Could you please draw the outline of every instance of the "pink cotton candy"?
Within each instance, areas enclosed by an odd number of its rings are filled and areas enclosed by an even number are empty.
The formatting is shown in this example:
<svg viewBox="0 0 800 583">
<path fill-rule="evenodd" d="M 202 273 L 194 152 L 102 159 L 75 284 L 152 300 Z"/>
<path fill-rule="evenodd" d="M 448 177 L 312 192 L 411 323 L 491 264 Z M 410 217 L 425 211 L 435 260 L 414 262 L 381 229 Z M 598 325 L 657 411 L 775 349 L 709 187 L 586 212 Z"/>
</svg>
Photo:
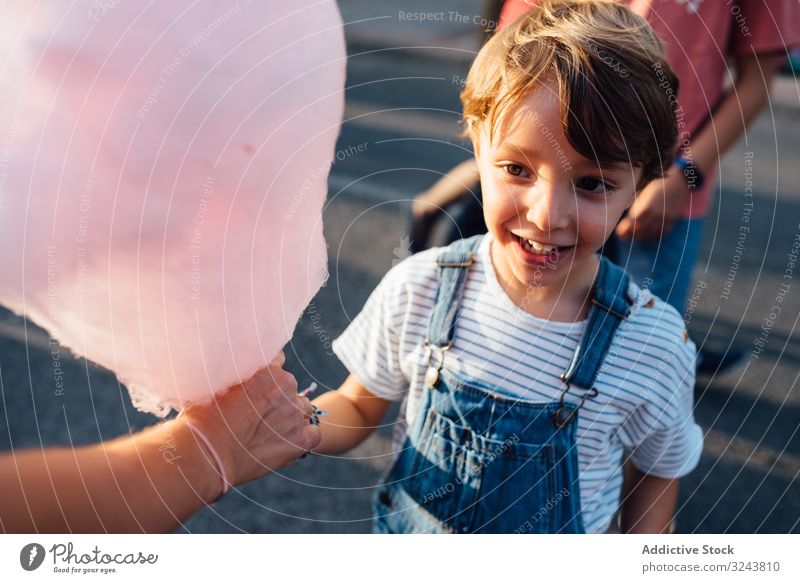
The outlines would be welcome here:
<svg viewBox="0 0 800 583">
<path fill-rule="evenodd" d="M 0 303 L 44 327 L 61 345 L 117 373 L 138 408 L 162 416 L 246 379 L 274 358 L 291 336 L 300 314 L 328 276 L 321 215 L 342 114 L 346 54 L 340 14 L 334 1 L 253 2 L 216 0 L 143 2 L 137 0 L 43 1 L 5 3 L 0 10 Z"/>
</svg>

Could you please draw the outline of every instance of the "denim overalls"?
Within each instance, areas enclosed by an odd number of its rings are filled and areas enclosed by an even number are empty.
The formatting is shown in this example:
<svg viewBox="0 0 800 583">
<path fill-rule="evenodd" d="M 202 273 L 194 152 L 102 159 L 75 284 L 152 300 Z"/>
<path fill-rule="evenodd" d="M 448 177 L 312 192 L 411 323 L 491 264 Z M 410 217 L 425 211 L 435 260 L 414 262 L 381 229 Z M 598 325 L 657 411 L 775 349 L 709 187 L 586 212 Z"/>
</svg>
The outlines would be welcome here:
<svg viewBox="0 0 800 583">
<path fill-rule="evenodd" d="M 629 278 L 624 271 L 602 257 L 586 327 L 567 371 L 560 376 L 565 385 L 559 401 L 541 404 L 504 397 L 496 387 L 455 375 L 447 366 L 447 351 L 452 345 L 459 302 L 467 275 L 483 235 L 450 244 L 439 257 L 440 283 L 427 334 L 428 367 L 418 412 L 406 433 L 402 449 L 373 499 L 375 533 L 583 533 L 584 529 L 581 513 L 576 436 L 578 411 L 586 399 L 598 394 L 593 384 L 619 323 L 630 313 L 627 293 Z M 577 405 L 565 402 L 565 394 L 571 390 L 580 399 Z"/>
</svg>

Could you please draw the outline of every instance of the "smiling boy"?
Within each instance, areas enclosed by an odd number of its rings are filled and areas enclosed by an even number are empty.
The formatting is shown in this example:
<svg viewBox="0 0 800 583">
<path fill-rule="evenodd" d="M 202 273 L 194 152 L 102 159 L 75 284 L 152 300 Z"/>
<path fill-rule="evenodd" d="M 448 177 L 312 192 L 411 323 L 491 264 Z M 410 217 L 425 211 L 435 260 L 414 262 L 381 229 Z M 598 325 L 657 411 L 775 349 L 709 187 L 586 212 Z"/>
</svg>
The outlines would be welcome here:
<svg viewBox="0 0 800 583">
<path fill-rule="evenodd" d="M 641 171 L 627 163 L 602 165 L 575 152 L 564 136 L 560 135 L 566 157 L 563 161 L 541 139 L 541 133 L 530 128 L 561 128 L 560 96 L 554 82 L 543 82 L 509 111 L 507 120 L 493 136 L 484 125 L 473 139 L 484 195 L 484 216 L 492 238 L 491 259 L 499 281 L 513 302 L 522 305 L 525 298 L 535 294 L 536 301 L 528 303 L 528 312 L 542 318 L 558 321 L 576 321 L 585 319 L 599 265 L 598 251 L 613 230 L 611 219 L 620 215 L 633 201 Z"/>
<path fill-rule="evenodd" d="M 673 107 L 655 70 L 667 75 L 673 89 L 678 85 L 647 22 L 612 1 L 545 2 L 487 43 L 473 63 L 462 97 L 467 135 L 471 138 L 480 172 L 488 234 L 415 255 L 388 272 L 359 315 L 332 347 L 351 373 L 341 388 L 317 398 L 316 404 L 331 414 L 323 421 L 320 453 L 344 453 L 365 439 L 381 421 L 391 402 L 407 397 L 403 431 L 392 467 L 375 495 L 375 532 L 605 532 L 621 506 L 624 532 L 665 532 L 670 528 L 680 479 L 696 466 L 702 447 L 702 435 L 692 416 L 695 346 L 689 341 L 680 315 L 597 254 L 638 191 L 663 172 L 674 152 L 677 137 Z M 623 482 L 624 455 L 632 464 Z"/>
</svg>

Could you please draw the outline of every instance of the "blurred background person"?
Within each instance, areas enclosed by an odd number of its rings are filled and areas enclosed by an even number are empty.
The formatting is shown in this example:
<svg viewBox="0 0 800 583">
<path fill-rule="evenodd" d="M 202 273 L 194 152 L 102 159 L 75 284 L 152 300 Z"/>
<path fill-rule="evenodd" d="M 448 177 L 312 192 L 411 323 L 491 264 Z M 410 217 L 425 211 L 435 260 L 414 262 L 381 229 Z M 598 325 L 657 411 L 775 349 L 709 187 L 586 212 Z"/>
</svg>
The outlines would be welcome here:
<svg viewBox="0 0 800 583">
<path fill-rule="evenodd" d="M 649 21 L 664 44 L 671 67 L 678 73 L 680 88 L 663 88 L 679 94 L 678 126 L 681 134 L 678 152 L 668 175 L 644 188 L 603 251 L 627 270 L 638 283 L 647 285 L 653 293 L 684 313 L 693 270 L 700 248 L 704 221 L 712 206 L 718 160 L 745 132 L 748 126 L 768 103 L 771 82 L 792 48 L 800 43 L 800 3 L 790 0 L 735 0 L 727 3 L 708 0 L 629 0 L 625 3 Z M 481 200 L 477 168 L 471 160 L 460 165 L 416 198 L 412 206 L 412 251 L 426 248 L 437 217 L 446 207 L 451 223 L 441 244 L 485 231 L 480 210 Z M 725 352 L 711 351 L 699 341 L 698 372 L 712 375 L 744 362 L 744 353 L 730 346 Z M 500 29 L 528 11 L 537 0 L 510 0 L 485 4 L 487 16 L 498 12 Z"/>
</svg>

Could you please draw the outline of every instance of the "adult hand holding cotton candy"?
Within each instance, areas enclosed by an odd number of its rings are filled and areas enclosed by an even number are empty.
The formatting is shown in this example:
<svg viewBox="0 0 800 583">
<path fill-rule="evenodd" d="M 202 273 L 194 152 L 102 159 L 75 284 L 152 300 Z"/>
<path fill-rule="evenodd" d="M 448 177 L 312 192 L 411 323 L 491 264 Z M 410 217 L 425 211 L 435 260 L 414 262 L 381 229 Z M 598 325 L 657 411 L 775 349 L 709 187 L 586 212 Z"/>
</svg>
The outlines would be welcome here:
<svg viewBox="0 0 800 583">
<path fill-rule="evenodd" d="M 183 421 L 207 438 L 219 458 L 220 472 L 228 486 L 246 483 L 284 467 L 318 445 L 322 435 L 319 426 L 310 424 L 311 404 L 308 398 L 297 394 L 297 383 L 293 376 L 282 369 L 284 358 L 282 354 L 270 366 L 259 371 L 240 388 L 235 387 L 219 395 L 211 405 L 189 407 L 175 421 Z"/>
<path fill-rule="evenodd" d="M 136 407 L 161 415 L 190 403 L 207 401 L 214 393 L 247 378 L 270 361 L 291 336 L 298 317 L 326 278 L 326 251 L 322 234 L 321 211 L 343 108 L 345 53 L 340 17 L 334 2 L 237 3 L 208 0 L 153 3 L 147 6 L 134 1 L 62 3 L 50 0 L 32 5 L 20 1 L 2 9 L 3 53 L 11 56 L 0 80 L 0 132 L 5 132 L 0 161 L 0 302 L 40 324 L 65 347 L 114 371 L 129 388 Z"/>
<path fill-rule="evenodd" d="M 180 416 L 154 425 L 142 431 L 98 444 L 69 448 L 33 448 L 0 454 L 0 476 L 5 477 L 3 495 L 0 499 L 0 517 L 5 533 L 23 533 L 172 532 L 198 510 L 217 499 L 232 485 L 242 484 L 285 466 L 320 442 L 320 428 L 308 423 L 312 404 L 298 394 L 295 378 L 281 369 L 284 359 L 280 356 L 242 385 L 234 386 L 220 394 L 210 403 L 186 408 Z"/>
</svg>

